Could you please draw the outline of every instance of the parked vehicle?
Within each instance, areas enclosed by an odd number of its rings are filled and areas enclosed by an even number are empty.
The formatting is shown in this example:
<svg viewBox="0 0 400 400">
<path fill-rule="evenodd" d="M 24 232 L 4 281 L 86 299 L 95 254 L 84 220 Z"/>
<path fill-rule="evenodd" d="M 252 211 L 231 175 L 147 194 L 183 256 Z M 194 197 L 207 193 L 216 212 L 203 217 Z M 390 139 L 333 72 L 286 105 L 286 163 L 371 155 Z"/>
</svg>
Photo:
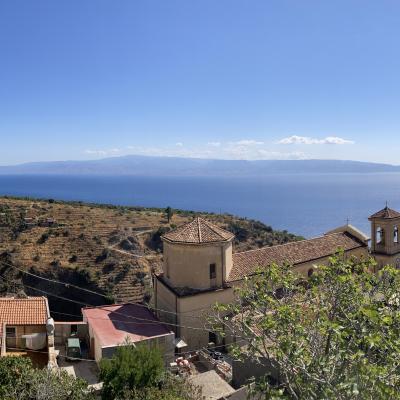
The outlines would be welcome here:
<svg viewBox="0 0 400 400">
<path fill-rule="evenodd" d="M 80 342 L 78 338 L 68 338 L 66 341 L 65 351 L 67 360 L 74 360 L 81 359 L 82 357 Z"/>
</svg>

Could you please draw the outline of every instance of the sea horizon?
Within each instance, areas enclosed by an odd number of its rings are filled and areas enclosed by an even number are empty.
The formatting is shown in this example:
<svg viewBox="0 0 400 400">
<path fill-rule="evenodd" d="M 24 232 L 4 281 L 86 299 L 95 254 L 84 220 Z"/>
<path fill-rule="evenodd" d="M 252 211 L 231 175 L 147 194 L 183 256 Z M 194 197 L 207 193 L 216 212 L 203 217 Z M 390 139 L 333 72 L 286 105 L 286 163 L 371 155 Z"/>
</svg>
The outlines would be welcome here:
<svg viewBox="0 0 400 400">
<path fill-rule="evenodd" d="M 231 177 L 180 177 L 118 176 L 36 175 L 0 175 L 0 195 L 46 199 L 50 198 L 67 201 L 77 201 L 125 206 L 151 207 L 164 208 L 168 206 L 178 209 L 232 214 L 240 217 L 258 220 L 278 230 L 284 230 L 309 238 L 321 235 L 333 228 L 350 223 L 369 235 L 368 215 L 384 207 L 386 200 L 393 208 L 400 207 L 400 173 L 387 172 L 383 173 L 323 173 L 266 175 L 262 177 L 237 178 Z"/>
</svg>

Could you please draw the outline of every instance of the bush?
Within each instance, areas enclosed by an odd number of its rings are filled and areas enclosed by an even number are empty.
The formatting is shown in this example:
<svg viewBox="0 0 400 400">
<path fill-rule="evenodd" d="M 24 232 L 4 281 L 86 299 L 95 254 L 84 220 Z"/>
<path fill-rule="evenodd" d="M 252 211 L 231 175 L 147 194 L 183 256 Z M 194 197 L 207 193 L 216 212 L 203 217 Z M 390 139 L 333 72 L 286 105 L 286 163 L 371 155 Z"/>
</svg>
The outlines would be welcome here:
<svg viewBox="0 0 400 400">
<path fill-rule="evenodd" d="M 46 232 L 47 233 L 43 233 L 40 238 L 39 238 L 37 242 L 38 244 L 42 244 L 46 242 L 49 239 L 50 235 Z"/>
<path fill-rule="evenodd" d="M 75 255 L 72 255 L 69 259 L 68 261 L 71 263 L 75 263 L 78 259 L 79 258 Z"/>
<path fill-rule="evenodd" d="M 109 257 L 111 256 L 111 252 L 108 249 L 104 249 L 100 255 L 96 257 L 95 263 L 99 263 L 105 260 Z"/>
<path fill-rule="evenodd" d="M 61 262 L 58 260 L 53 260 L 50 264 L 52 267 L 57 268 L 61 268 Z"/>
<path fill-rule="evenodd" d="M 77 280 L 79 281 L 86 284 L 90 283 L 93 281 L 93 277 L 91 272 L 86 268 L 77 268 L 75 269 Z"/>
<path fill-rule="evenodd" d="M 229 326 L 229 336 L 241 336 L 247 346 L 234 346 L 234 356 L 241 360 L 246 359 L 256 361 L 272 360 L 270 368 L 265 369 L 265 376 L 255 378 L 255 388 L 260 391 L 260 398 L 325 400 L 344 399 L 372 399 L 377 400 L 400 399 L 400 362 L 399 345 L 400 315 L 399 311 L 400 271 L 388 266 L 375 273 L 376 264 L 374 260 L 358 259 L 345 256 L 343 251 L 329 259 L 328 265 L 315 267 L 309 279 L 299 280 L 299 274 L 289 265 L 271 265 L 250 278 L 237 290 L 238 302 L 224 306 L 218 304 L 214 327 L 220 334 L 224 334 L 220 327 Z M 274 381 L 277 375 L 273 371 L 279 371 L 279 382 Z"/>
<path fill-rule="evenodd" d="M 161 382 L 164 372 L 163 360 L 159 349 L 150 349 L 145 346 L 134 347 L 132 344 L 128 343 L 118 348 L 115 355 L 112 359 L 102 359 L 100 366 L 100 379 L 104 381 L 103 385 L 102 400 L 121 398 L 124 392 L 149 387 L 154 387 Z"/>
<path fill-rule="evenodd" d="M 46 369 L 34 369 L 29 358 L 17 357 L 2 357 L 0 360 L 0 398 L 3 400 L 33 400 L 37 399 L 44 400 L 95 400 L 94 396 L 87 388 L 87 383 L 80 379 L 76 379 L 72 377 L 65 372 L 54 371 L 50 371 Z"/>
</svg>

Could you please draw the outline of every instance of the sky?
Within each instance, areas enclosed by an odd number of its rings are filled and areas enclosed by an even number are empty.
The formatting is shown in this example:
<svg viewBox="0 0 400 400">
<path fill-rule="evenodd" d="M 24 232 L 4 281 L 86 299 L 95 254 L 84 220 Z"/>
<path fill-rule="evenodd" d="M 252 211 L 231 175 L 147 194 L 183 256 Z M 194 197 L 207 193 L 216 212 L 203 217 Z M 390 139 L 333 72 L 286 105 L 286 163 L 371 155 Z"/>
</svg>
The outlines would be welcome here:
<svg viewBox="0 0 400 400">
<path fill-rule="evenodd" d="M 200 0 L 109 0 L 29 1 L 0 1 L 0 165 L 37 161 L 93 159 L 131 154 L 238 159 L 347 159 L 400 164 L 400 2 L 396 0 L 334 0 Z"/>
</svg>

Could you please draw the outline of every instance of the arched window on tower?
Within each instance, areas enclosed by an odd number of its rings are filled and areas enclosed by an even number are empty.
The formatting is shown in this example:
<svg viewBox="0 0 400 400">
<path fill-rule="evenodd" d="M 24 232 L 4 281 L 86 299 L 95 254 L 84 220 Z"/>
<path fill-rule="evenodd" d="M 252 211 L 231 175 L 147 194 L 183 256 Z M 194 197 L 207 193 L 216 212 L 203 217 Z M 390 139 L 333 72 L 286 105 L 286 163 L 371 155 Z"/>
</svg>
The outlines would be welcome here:
<svg viewBox="0 0 400 400">
<path fill-rule="evenodd" d="M 399 243 L 399 237 L 398 226 L 395 226 L 394 229 L 394 243 L 397 243 L 395 244 Z"/>
<path fill-rule="evenodd" d="M 384 243 L 384 229 L 382 227 L 378 227 L 376 230 L 376 243 L 379 244 L 383 245 Z"/>
</svg>

